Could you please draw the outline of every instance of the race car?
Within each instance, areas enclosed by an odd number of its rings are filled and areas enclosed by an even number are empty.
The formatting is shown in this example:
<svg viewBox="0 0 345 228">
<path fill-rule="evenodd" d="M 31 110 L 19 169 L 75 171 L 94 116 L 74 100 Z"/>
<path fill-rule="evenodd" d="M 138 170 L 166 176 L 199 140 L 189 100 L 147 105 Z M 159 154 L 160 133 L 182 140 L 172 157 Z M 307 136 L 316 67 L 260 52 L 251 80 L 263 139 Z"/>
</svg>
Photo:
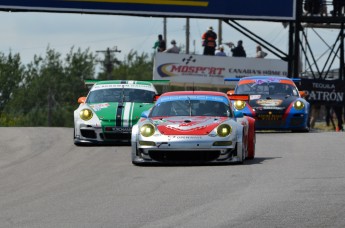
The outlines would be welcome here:
<svg viewBox="0 0 345 228">
<path fill-rule="evenodd" d="M 94 83 L 87 96 L 78 98 L 79 107 L 74 112 L 74 144 L 78 145 L 87 144 L 109 144 L 121 142 L 130 142 L 132 126 L 137 123 L 142 112 L 152 108 L 157 91 L 152 83 L 143 81 L 109 80 L 111 81 L 99 81 Z"/>
<path fill-rule="evenodd" d="M 245 116 L 249 116 L 255 118 L 255 126 L 257 130 L 287 130 L 297 132 L 309 132 L 310 104 L 303 98 L 304 94 L 304 91 L 299 91 L 294 82 L 298 80 L 277 76 L 252 76 L 239 79 L 225 79 L 225 81 L 238 81 L 234 91 L 228 91 L 228 94 L 248 94 L 250 97 L 249 102 L 239 101 L 232 101 L 236 110 L 242 111 Z"/>
<path fill-rule="evenodd" d="M 132 137 L 131 141 L 132 155 L 132 162 L 134 165 L 149 164 L 157 164 L 206 163 L 243 163 L 246 159 L 253 159 L 255 155 L 255 138 L 254 119 L 249 117 L 244 117 L 241 111 L 234 111 L 228 96 L 224 93 L 220 92 L 202 91 L 177 91 L 175 92 L 168 92 L 161 95 L 151 110 L 142 113 L 142 117 L 132 129 Z M 248 96 L 238 96 L 237 99 L 247 100 Z"/>
</svg>

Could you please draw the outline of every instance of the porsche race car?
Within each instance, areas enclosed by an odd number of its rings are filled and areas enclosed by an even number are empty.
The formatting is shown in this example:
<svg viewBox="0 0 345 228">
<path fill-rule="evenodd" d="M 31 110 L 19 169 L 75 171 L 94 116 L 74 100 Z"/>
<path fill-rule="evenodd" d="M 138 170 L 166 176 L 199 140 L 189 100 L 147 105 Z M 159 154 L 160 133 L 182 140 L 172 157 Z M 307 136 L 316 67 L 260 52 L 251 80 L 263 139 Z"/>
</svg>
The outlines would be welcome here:
<svg viewBox="0 0 345 228">
<path fill-rule="evenodd" d="M 232 101 L 236 110 L 242 111 L 245 116 L 249 116 L 255 118 L 255 126 L 257 130 L 288 130 L 298 132 L 309 132 L 310 104 L 303 98 L 304 94 L 304 91 L 299 91 L 294 82 L 295 80 L 286 77 L 274 76 L 253 76 L 239 79 L 225 79 L 225 81 L 238 81 L 234 91 L 228 91 L 228 94 L 233 94 L 237 95 L 242 94 L 248 94 L 250 97 L 249 102 L 241 101 Z"/>
<path fill-rule="evenodd" d="M 78 99 L 79 107 L 74 112 L 74 142 L 76 145 L 87 144 L 105 144 L 121 142 L 130 142 L 132 126 L 137 123 L 143 111 L 149 110 L 154 105 L 154 97 L 158 94 L 152 83 L 143 81 L 131 81 L 111 80 L 109 81 L 99 81 L 94 84 L 86 97 L 81 97 Z"/>
<path fill-rule="evenodd" d="M 242 112 L 234 110 L 228 97 L 225 93 L 205 91 L 181 91 L 179 92 L 168 92 L 161 95 L 151 110 L 142 113 L 142 117 L 132 129 L 132 137 L 131 141 L 132 153 L 132 163 L 136 165 L 144 164 L 169 163 L 242 163 L 247 159 L 253 159 L 255 155 L 255 138 L 254 119 L 249 117 L 244 117 Z M 249 96 L 242 96 L 242 99 L 247 100 Z"/>
</svg>

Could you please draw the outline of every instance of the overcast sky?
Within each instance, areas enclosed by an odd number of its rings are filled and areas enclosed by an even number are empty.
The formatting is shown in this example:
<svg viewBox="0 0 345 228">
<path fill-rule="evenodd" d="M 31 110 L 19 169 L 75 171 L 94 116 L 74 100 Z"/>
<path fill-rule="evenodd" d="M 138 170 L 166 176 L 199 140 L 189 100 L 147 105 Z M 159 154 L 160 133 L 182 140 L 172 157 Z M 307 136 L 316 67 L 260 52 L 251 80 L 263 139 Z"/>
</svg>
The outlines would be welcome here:
<svg viewBox="0 0 345 228">
<path fill-rule="evenodd" d="M 163 18 L 138 17 L 130 16 L 102 15 L 80 14 L 46 13 L 34 13 L 24 12 L 20 13 L 10 12 L 0 12 L 1 29 L 0 42 L 0 51 L 6 55 L 10 52 L 20 54 L 23 63 L 26 64 L 32 61 L 34 54 L 44 56 L 48 46 L 65 56 L 72 46 L 84 50 L 88 48 L 93 52 L 100 50 L 117 47 L 122 52 L 115 54 L 120 60 L 132 50 L 142 53 L 153 53 L 152 47 L 157 39 L 157 35 L 163 33 Z M 283 27 L 281 23 L 275 22 L 267 22 L 237 21 L 241 24 L 287 53 L 288 47 L 288 29 Z M 190 19 L 190 51 L 202 54 L 201 37 L 202 33 L 206 31 L 207 27 L 213 26 L 217 32 L 218 24 L 218 20 L 208 19 Z M 255 51 L 256 43 L 250 40 L 225 23 L 223 23 L 223 41 L 227 42 L 231 41 L 235 43 L 241 38 L 244 42 L 244 46 L 248 57 L 255 57 Z M 167 18 L 168 47 L 170 44 L 170 40 L 175 39 L 179 45 L 185 45 L 185 25 L 186 19 L 172 18 Z M 322 35 L 326 35 L 325 41 L 334 42 L 334 34 L 337 34 L 338 30 L 328 30 L 317 31 Z M 311 42 L 316 44 L 316 52 L 320 55 L 329 48 L 318 39 L 315 39 Z M 230 55 L 230 51 L 226 46 L 225 52 Z M 277 58 L 270 54 L 266 58 Z M 315 33 L 310 30 L 307 33 L 311 35 Z M 100 58 L 104 56 L 97 54 Z"/>
</svg>

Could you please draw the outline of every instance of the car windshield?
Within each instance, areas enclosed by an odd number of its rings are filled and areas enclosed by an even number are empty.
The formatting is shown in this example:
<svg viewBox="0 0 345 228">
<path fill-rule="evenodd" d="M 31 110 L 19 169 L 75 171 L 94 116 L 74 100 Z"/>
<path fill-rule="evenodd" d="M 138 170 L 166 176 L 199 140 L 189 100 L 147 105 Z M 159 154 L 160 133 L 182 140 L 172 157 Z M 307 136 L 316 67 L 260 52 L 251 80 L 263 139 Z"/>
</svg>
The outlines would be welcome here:
<svg viewBox="0 0 345 228">
<path fill-rule="evenodd" d="M 100 89 L 92 91 L 88 95 L 86 103 L 92 103 L 113 102 L 128 102 L 149 103 L 153 103 L 153 98 L 155 94 L 153 91 L 144 90 L 140 89 L 115 88 L 114 88 L 109 88 L 105 89 Z"/>
<path fill-rule="evenodd" d="M 239 94 L 260 95 L 273 95 L 290 96 L 294 96 L 298 97 L 299 95 L 297 88 L 294 86 L 289 84 L 277 83 L 270 83 L 264 82 L 266 83 L 253 83 L 243 84 L 236 87 L 235 94 Z"/>
<path fill-rule="evenodd" d="M 186 99 L 188 100 L 174 100 L 161 102 L 155 105 L 151 112 L 150 117 L 165 116 L 212 116 L 231 117 L 232 113 L 229 106 L 224 102 L 205 100 L 192 100 Z"/>
</svg>

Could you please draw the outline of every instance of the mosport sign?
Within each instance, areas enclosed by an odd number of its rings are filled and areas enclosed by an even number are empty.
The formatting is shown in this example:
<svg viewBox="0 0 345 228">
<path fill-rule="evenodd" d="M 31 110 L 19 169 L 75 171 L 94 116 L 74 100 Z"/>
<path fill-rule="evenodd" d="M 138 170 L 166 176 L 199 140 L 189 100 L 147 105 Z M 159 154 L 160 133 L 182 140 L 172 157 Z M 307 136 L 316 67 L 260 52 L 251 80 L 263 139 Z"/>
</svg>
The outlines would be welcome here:
<svg viewBox="0 0 345 228">
<path fill-rule="evenodd" d="M 190 85 L 219 86 L 225 85 L 224 78 L 240 78 L 248 76 L 261 75 L 287 76 L 287 63 L 281 60 L 275 59 L 250 58 L 213 56 L 199 55 L 175 54 L 169 53 L 156 53 L 154 58 L 153 79 L 156 80 L 168 80 L 172 83 Z"/>
<path fill-rule="evenodd" d="M 109 14 L 136 15 L 157 16 L 193 17 L 198 18 L 228 18 L 237 19 L 244 18 L 275 20 L 295 20 L 296 0 L 0 0 L 0 9 L 4 10 L 21 11 L 40 11 L 63 12 L 75 12 L 86 13 Z"/>
</svg>

